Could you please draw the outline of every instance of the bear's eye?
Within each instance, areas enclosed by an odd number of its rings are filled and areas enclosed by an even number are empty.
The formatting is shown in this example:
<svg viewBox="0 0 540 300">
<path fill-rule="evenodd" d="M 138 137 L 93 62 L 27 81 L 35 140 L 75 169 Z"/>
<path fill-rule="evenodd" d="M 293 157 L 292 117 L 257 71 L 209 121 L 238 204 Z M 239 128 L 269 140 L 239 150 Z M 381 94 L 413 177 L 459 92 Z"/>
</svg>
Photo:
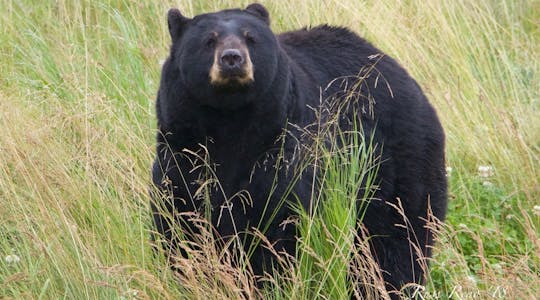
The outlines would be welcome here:
<svg viewBox="0 0 540 300">
<path fill-rule="evenodd" d="M 208 38 L 207 38 L 205 42 L 205 45 L 209 48 L 213 48 L 217 42 L 217 41 L 216 37 L 212 36 Z"/>
<path fill-rule="evenodd" d="M 212 48 L 216 45 L 217 41 L 218 33 L 216 32 L 210 32 L 204 42 L 205 42 L 205 44 L 208 48 Z"/>
<path fill-rule="evenodd" d="M 256 40 L 250 32 L 246 31 L 244 33 L 245 40 L 250 44 L 255 44 L 256 42 Z"/>
</svg>

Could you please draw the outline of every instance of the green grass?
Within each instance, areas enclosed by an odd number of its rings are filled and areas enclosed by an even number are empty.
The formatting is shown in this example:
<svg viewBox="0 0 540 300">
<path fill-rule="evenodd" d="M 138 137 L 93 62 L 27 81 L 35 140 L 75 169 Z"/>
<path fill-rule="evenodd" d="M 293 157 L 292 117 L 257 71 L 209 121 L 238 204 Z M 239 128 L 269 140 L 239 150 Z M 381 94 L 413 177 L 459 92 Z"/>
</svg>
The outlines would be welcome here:
<svg viewBox="0 0 540 300">
<path fill-rule="evenodd" d="M 217 285 L 213 278 L 198 282 L 199 277 L 180 285 L 168 270 L 165 261 L 152 255 L 148 239 L 151 226 L 147 191 L 154 148 L 155 119 L 154 100 L 159 80 L 160 61 L 166 57 L 169 43 L 165 14 L 168 8 L 178 6 L 178 2 L 152 1 L 18 1 L 0 0 L 0 259 L 0 298 L 197 298 L 238 297 L 257 294 L 239 273 Z M 426 297 L 485 298 L 533 299 L 540 295 L 540 211 L 540 162 L 540 2 L 536 0 L 432 1 L 383 1 L 328 0 L 324 1 L 261 1 L 270 9 L 273 29 L 277 32 L 323 23 L 348 26 L 400 61 L 418 81 L 438 111 L 447 135 L 447 163 L 451 167 L 449 212 L 446 224 L 442 227 L 431 268 Z M 248 1 L 180 1 L 182 12 L 188 16 L 207 11 L 248 5 Z M 320 294 L 332 295 L 330 280 L 339 280 L 339 272 L 331 272 Z M 486 177 L 480 176 L 478 166 L 492 166 L 493 172 Z M 16 254 L 21 261 L 9 263 L 3 258 Z M 235 272 L 222 267 L 223 279 Z M 295 278 L 309 281 L 321 278 L 314 272 L 313 278 Z M 284 288 L 283 299 L 295 291 Z M 235 286 L 250 292 L 246 294 L 239 293 Z"/>
</svg>

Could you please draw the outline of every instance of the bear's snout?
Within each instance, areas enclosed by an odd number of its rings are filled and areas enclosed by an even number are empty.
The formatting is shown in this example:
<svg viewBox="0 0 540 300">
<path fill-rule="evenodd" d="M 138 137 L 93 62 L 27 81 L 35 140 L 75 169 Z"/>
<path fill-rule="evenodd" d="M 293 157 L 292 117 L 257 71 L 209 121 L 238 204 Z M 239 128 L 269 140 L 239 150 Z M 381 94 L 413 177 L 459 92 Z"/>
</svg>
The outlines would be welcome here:
<svg viewBox="0 0 540 300">
<path fill-rule="evenodd" d="M 222 54 L 220 58 L 220 66 L 223 71 L 227 70 L 230 71 L 240 70 L 245 60 L 240 50 L 236 49 L 227 49 L 222 52 Z"/>
<path fill-rule="evenodd" d="M 215 86 L 239 86 L 246 85 L 254 81 L 253 66 L 249 53 L 249 50 L 246 46 L 237 36 L 231 35 L 218 42 L 214 55 L 214 60 L 209 73 L 210 83 Z"/>
</svg>

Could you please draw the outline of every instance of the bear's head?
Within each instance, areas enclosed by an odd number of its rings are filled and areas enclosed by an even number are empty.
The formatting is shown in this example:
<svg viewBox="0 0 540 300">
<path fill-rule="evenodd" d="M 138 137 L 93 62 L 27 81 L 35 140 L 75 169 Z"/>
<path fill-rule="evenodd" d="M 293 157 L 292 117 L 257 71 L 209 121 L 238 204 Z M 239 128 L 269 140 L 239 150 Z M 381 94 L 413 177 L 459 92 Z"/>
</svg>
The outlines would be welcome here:
<svg viewBox="0 0 540 300">
<path fill-rule="evenodd" d="M 191 19 L 184 16 L 176 9 L 171 9 L 168 13 L 168 26 L 172 41 L 171 53 L 168 63 L 168 67 L 174 70 L 169 74 L 176 74 L 181 87 L 189 94 L 189 98 L 198 102 L 202 105 L 218 108 L 224 108 L 233 109 L 241 107 L 257 99 L 268 87 L 272 82 L 277 73 L 278 55 L 278 46 L 276 38 L 270 28 L 268 11 L 261 4 L 250 4 L 245 10 L 237 9 L 225 10 L 213 13 L 198 15 Z"/>
</svg>

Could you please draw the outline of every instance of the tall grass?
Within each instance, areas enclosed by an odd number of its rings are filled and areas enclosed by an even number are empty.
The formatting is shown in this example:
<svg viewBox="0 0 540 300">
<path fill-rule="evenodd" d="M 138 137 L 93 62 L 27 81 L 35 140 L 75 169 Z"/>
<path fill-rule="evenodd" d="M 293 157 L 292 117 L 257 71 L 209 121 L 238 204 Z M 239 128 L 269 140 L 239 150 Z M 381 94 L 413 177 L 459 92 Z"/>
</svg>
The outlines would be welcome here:
<svg viewBox="0 0 540 300">
<path fill-rule="evenodd" d="M 361 249 L 359 242 L 363 240 L 358 233 L 364 213 L 376 187 L 375 179 L 380 162 L 375 150 L 376 146 L 371 136 L 364 133 L 358 118 L 352 118 L 353 125 L 350 131 L 344 131 L 339 128 L 341 111 L 352 110 L 355 105 L 350 103 L 353 99 L 327 99 L 329 104 L 317 111 L 318 122 L 303 132 L 309 136 L 308 143 L 312 143 L 306 151 L 303 165 L 307 166 L 320 176 L 313 178 L 313 186 L 310 204 L 307 210 L 299 204 L 291 204 L 299 217 L 295 220 L 299 236 L 296 257 L 280 257 L 280 253 L 276 253 L 281 270 L 273 274 L 273 278 L 265 278 L 269 283 L 264 299 L 348 299 L 361 284 L 359 279 L 369 281 L 376 277 L 375 281 L 384 286 L 383 280 L 379 277 L 380 273 L 372 272 L 365 274 L 362 265 L 373 267 L 369 270 L 377 269 L 375 261 L 371 259 L 360 261 L 358 266 L 351 263 L 355 260 L 356 256 L 368 253 L 369 249 Z"/>
<path fill-rule="evenodd" d="M 154 145 L 155 119 L 153 105 L 159 77 L 159 62 L 166 56 L 169 42 L 165 14 L 169 7 L 179 7 L 189 16 L 206 11 L 247 5 L 250 1 L 20 1 L 0 0 L 0 259 L 0 298 L 172 298 L 257 297 L 258 291 L 230 294 L 238 280 L 227 286 L 192 281 L 199 289 L 190 289 L 173 277 L 162 257 L 153 255 L 149 243 L 150 219 L 147 190 Z M 540 171 L 540 2 L 535 0 L 469 1 L 390 1 L 321 0 L 317 1 L 262 1 L 271 11 L 273 29 L 277 32 L 323 23 L 348 26 L 400 61 L 418 81 L 437 109 L 447 133 L 447 151 L 451 197 L 447 223 L 442 227 L 431 268 L 426 297 L 535 299 L 540 293 L 540 189 L 539 185 Z M 477 173 L 480 165 L 492 167 L 492 173 Z M 340 273 L 328 268 L 330 280 L 339 279 Z M 254 289 L 248 284 L 240 284 L 239 288 Z M 225 278 L 231 271 L 222 268 Z"/>
</svg>

